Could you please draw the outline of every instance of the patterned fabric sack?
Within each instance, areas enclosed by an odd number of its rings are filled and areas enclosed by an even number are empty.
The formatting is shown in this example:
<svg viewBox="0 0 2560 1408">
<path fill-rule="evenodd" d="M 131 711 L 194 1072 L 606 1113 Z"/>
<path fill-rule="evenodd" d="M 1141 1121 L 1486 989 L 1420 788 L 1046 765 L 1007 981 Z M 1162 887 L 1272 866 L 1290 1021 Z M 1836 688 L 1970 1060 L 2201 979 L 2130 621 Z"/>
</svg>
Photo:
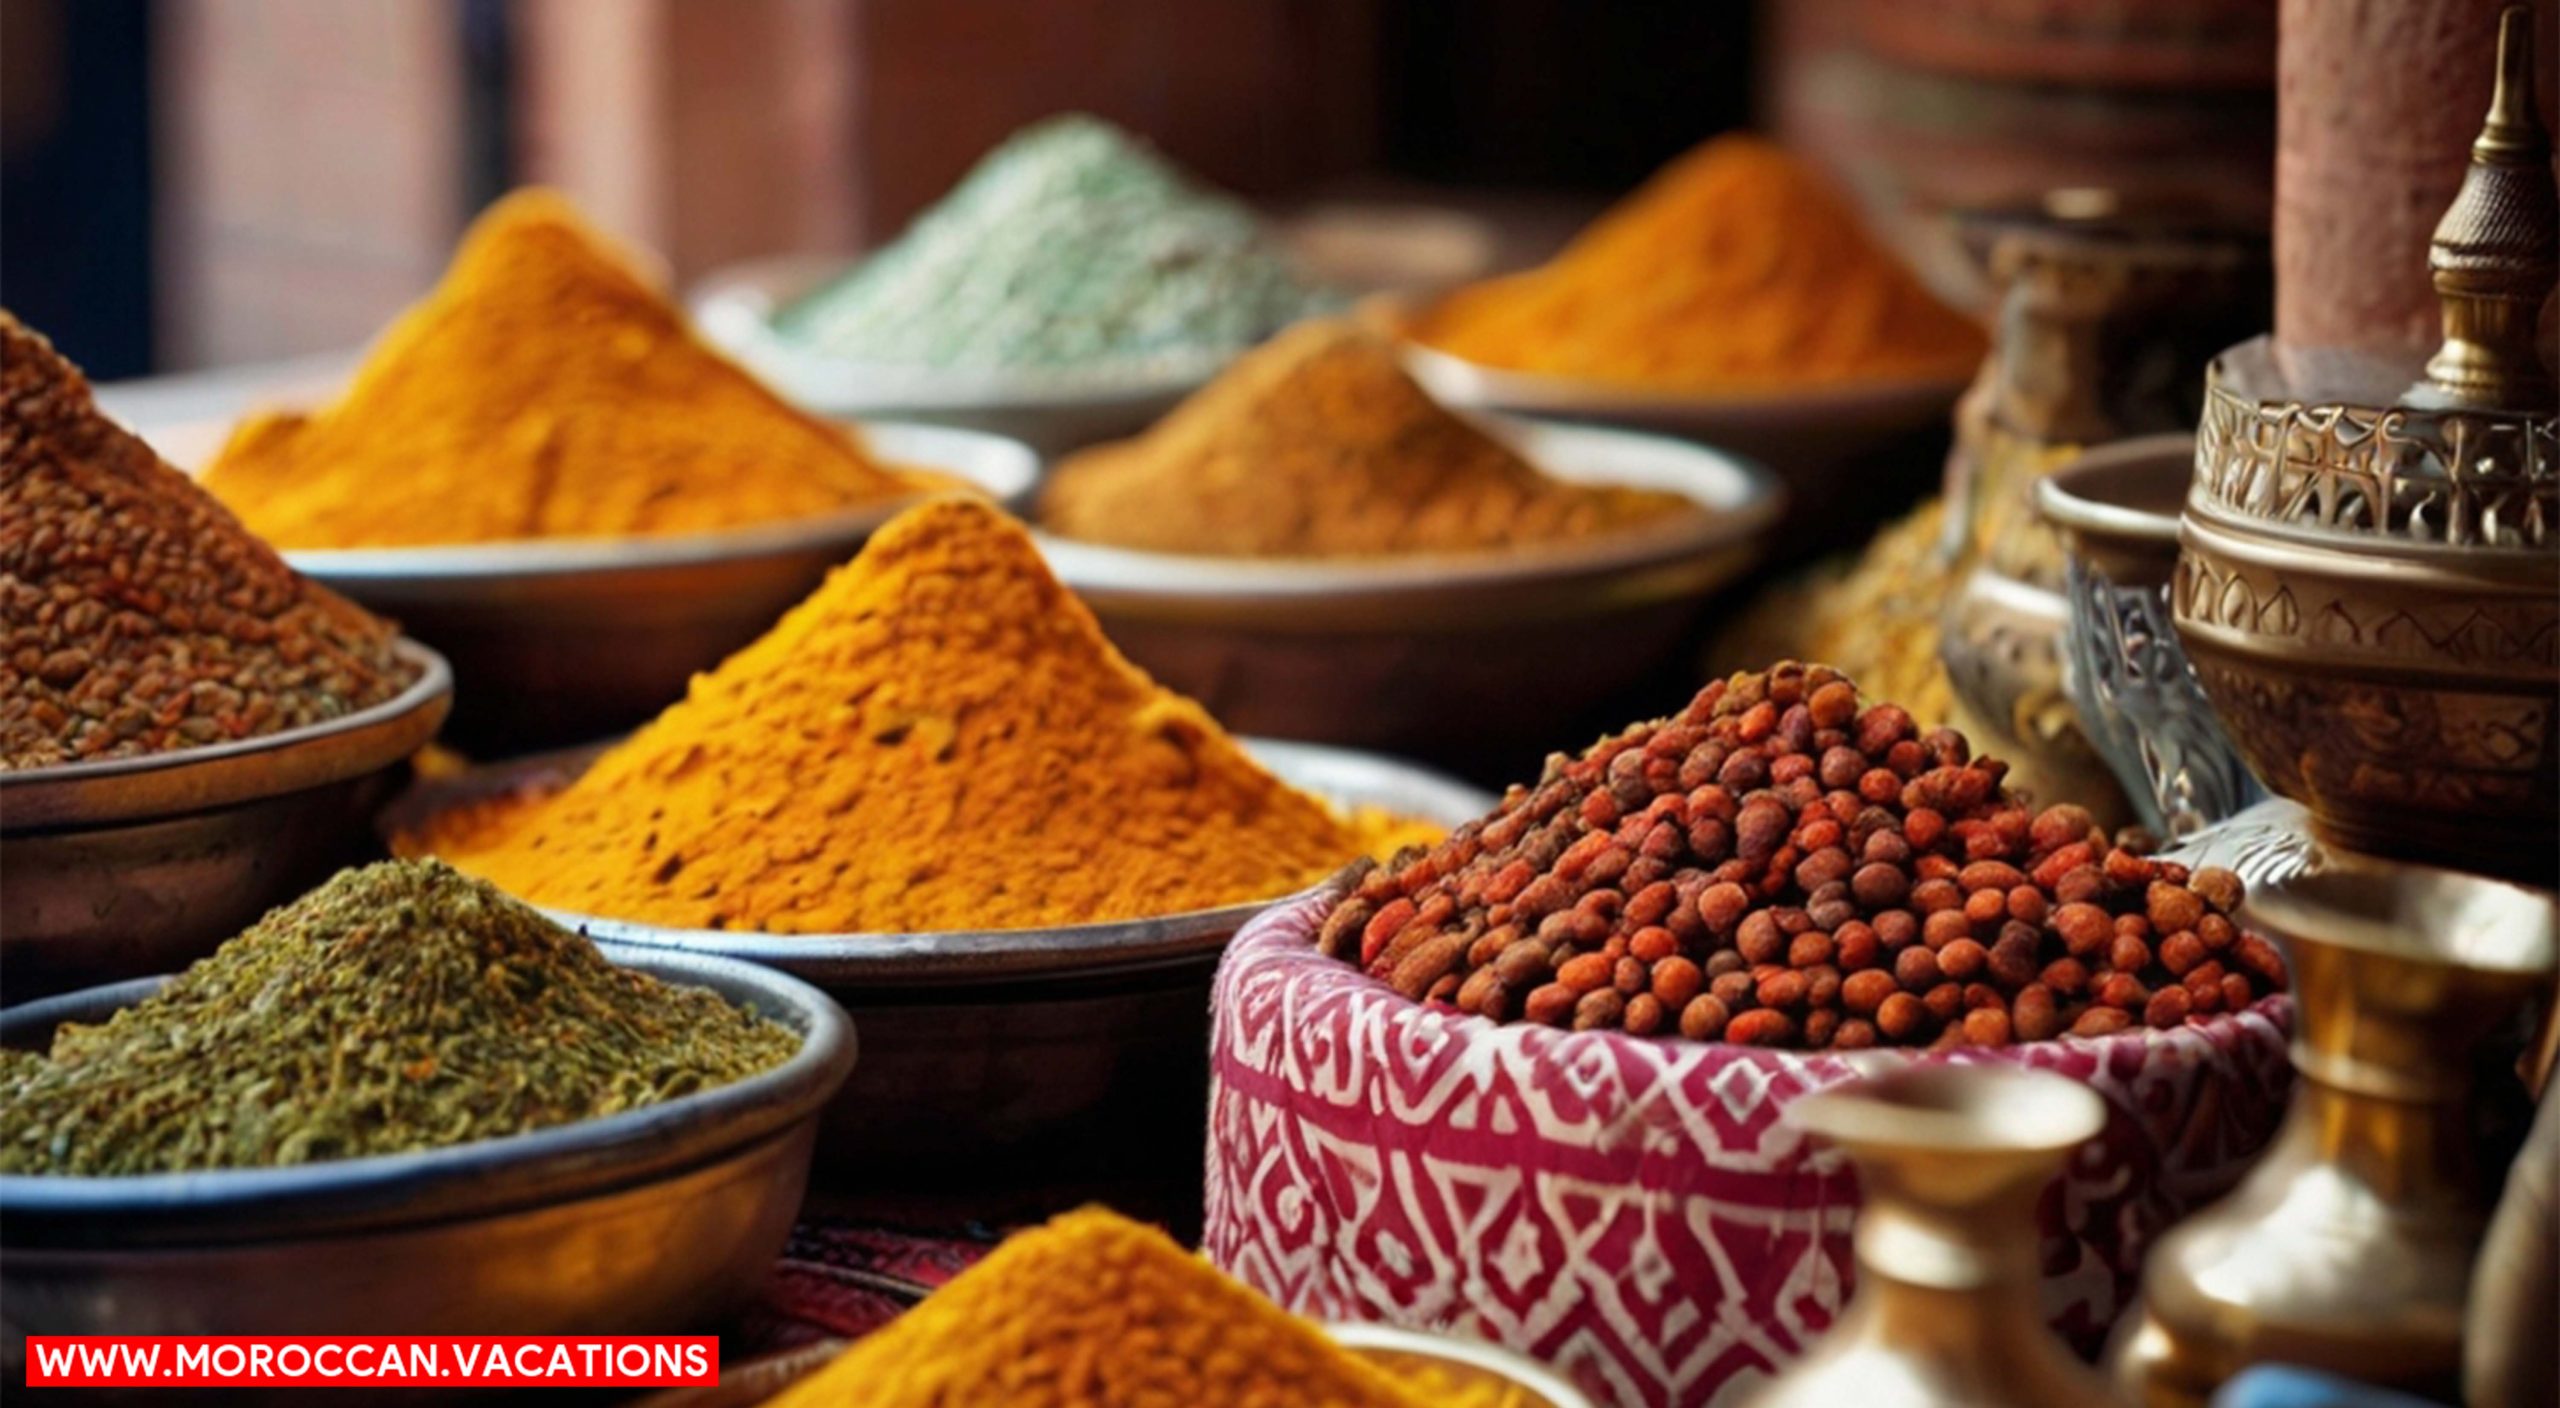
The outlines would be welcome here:
<svg viewBox="0 0 2560 1408">
<path fill-rule="evenodd" d="M 2042 1205 L 2046 1302 L 2054 1328 L 2088 1353 L 2132 1299 L 2142 1253 L 2166 1226 L 2229 1188 L 2278 1125 L 2290 1085 L 2288 996 L 2181 1029 L 1932 1055 L 1794 1053 L 1494 1023 L 1416 1004 L 1311 946 L 1331 892 L 1275 906 L 1237 936 L 1216 979 L 1204 1249 L 1215 1262 L 1291 1309 L 1317 1317 L 1465 1330 L 1558 1367 L 1604 1402 L 1655 1407 L 1728 1403 L 1808 1348 L 1849 1299 L 1855 1181 L 1844 1159 L 1803 1139 L 1779 1117 L 1791 1099 L 1858 1074 L 1858 1061 L 2002 1060 L 2057 1072 L 2093 1086 L 2112 1106 L 2107 1130 L 2078 1155 Z"/>
</svg>

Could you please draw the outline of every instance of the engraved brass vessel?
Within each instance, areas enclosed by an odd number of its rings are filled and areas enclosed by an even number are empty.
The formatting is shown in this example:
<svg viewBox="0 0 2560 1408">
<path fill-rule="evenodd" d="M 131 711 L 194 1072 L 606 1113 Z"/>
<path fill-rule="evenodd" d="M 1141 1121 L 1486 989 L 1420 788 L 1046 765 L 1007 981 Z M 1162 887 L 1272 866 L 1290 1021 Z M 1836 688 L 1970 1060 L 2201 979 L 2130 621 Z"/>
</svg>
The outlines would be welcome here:
<svg viewBox="0 0 2560 1408">
<path fill-rule="evenodd" d="M 2234 1193 L 2163 1238 L 2146 1264 L 2141 1305 L 2120 1329 L 2109 1359 L 2118 1386 L 2145 1408 L 2196 1408 L 2231 1375 L 2256 1362 L 2291 1362 L 2453 1402 L 2466 1302 L 2496 1172 L 2478 1167 L 2472 1106 L 2477 1048 L 2532 998 L 2550 992 L 2560 908 L 2550 894 L 2458 872 L 2330 857 L 2320 868 L 2257 886 L 2246 905 L 2248 923 L 2286 945 L 2297 1000 L 2294 1105 L 2269 1152 Z"/>
<path fill-rule="evenodd" d="M 2532 114 L 2529 13 L 2517 7 L 2504 21 L 2500 80 L 2469 180 L 2437 231 L 2431 263 L 2445 308 L 2446 342 L 2413 390 L 2409 367 L 2339 360 L 2311 387 L 2293 384 L 2264 340 L 2232 349 L 2213 368 L 2173 591 L 2177 625 L 2199 680 L 2255 774 L 2272 790 L 2304 804 L 2323 839 L 2373 854 L 2465 866 L 2549 887 L 2560 850 L 2560 419 L 2552 415 L 2552 377 L 2517 322 L 2551 290 L 2556 221 L 2548 142 Z"/>
<path fill-rule="evenodd" d="M 2100 1408 L 2111 1401 L 2107 1388 L 2046 1329 L 2038 1302 L 2037 1202 L 2070 1153 L 2102 1129 L 2105 1105 L 2091 1090 L 2055 1075 L 1983 1066 L 1910 1067 L 1805 1097 L 1789 1107 L 1788 1118 L 1836 1145 L 1857 1164 L 1864 1205 L 1854 1231 L 1857 1289 L 1843 1317 L 1807 1357 L 1743 1400 L 1755 1408 Z"/>
</svg>

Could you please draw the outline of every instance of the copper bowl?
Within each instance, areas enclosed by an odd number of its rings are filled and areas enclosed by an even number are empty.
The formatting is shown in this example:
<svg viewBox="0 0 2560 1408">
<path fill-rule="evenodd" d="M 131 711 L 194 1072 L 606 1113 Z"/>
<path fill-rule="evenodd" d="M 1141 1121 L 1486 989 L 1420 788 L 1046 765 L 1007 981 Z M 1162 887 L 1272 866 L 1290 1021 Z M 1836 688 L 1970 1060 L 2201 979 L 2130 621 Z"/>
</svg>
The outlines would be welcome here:
<svg viewBox="0 0 2560 1408">
<path fill-rule="evenodd" d="M 2217 363 L 2200 434 L 2197 471 L 2183 515 L 2173 601 L 2179 633 L 2202 685 L 2243 757 L 2270 790 L 2304 804 L 2320 837 L 2352 850 L 2488 872 L 2549 887 L 2560 850 L 2560 486 L 2552 421 L 2293 403 L 2259 391 L 2273 381 L 2271 359 L 2254 343 Z"/>
</svg>

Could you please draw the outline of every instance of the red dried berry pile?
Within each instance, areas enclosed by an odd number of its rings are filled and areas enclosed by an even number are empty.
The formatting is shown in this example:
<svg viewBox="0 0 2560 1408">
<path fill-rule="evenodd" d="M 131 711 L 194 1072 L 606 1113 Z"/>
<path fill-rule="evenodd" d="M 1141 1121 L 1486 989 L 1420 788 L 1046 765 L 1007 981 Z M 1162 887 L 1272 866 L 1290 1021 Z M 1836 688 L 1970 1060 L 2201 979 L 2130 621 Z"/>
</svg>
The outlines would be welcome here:
<svg viewBox="0 0 2560 1408">
<path fill-rule="evenodd" d="M 2112 843 L 2079 806 L 2036 808 L 2002 787 L 2005 763 L 1975 758 L 1954 729 L 1919 730 L 1901 707 L 1866 704 L 1835 669 L 1791 663 L 1709 684 L 1678 717 L 1637 725 L 1572 759 L 1552 756 L 1541 780 L 1429 850 L 1351 872 L 1352 891 L 1321 926 L 1320 947 L 1414 997 L 1494 1019 L 1795 1048 L 1983 1045 L 2159 1027 L 2248 1006 L 2286 981 L 2278 950 L 2235 924 L 2243 884 L 2227 869 L 2192 870 Z"/>
</svg>

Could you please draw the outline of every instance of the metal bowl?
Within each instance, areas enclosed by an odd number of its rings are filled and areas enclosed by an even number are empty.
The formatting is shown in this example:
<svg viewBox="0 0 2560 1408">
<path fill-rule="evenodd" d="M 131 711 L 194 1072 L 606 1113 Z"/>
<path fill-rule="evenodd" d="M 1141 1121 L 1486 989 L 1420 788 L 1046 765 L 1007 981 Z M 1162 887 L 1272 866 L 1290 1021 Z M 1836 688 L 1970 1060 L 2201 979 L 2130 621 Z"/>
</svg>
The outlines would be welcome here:
<svg viewBox="0 0 2560 1408">
<path fill-rule="evenodd" d="M 2178 556 L 2178 513 L 2194 464 L 2194 436 L 2179 433 L 2133 438 L 2084 454 L 2035 486 L 2037 507 L 2061 534 L 2066 553 L 2061 679 L 2088 737 L 2108 763 L 2150 829 L 2177 838 L 2236 814 L 2265 796 L 2243 765 L 2194 676 L 2173 620 L 2169 591 Z"/>
<path fill-rule="evenodd" d="M 415 682 L 388 701 L 332 721 L 236 741 L 146 756 L 0 773 L 0 850 L 5 850 L 5 881 L 0 881 L 0 989 L 13 1001 L 171 970 L 200 957 L 271 907 L 301 892 L 366 849 L 371 814 L 396 791 L 407 759 L 434 737 L 449 705 L 452 675 L 440 655 L 405 638 L 394 649 L 419 669 Z"/>
<path fill-rule="evenodd" d="M 1789 550 L 1834 550 L 1837 528 L 1821 520 L 1825 507 L 1856 499 L 1870 470 L 1917 458 L 1932 463 L 1942 454 L 1956 403 L 1974 376 L 1971 367 L 1937 376 L 1731 392 L 1682 392 L 1490 367 L 1408 340 L 1404 345 L 1407 368 L 1434 397 L 1454 407 L 1600 423 L 1703 441 L 1758 461 L 1773 470 L 1791 493 L 1793 506 L 1781 536 Z M 1370 314 L 1380 325 L 1400 330 L 1410 325 L 1405 307 L 1379 299 Z"/>
<path fill-rule="evenodd" d="M 1671 490 L 1701 510 L 1591 541 L 1499 551 L 1342 559 L 1259 559 L 1161 554 L 1039 535 L 1043 551 L 1057 575 L 1094 609 L 1114 643 L 1151 673 L 1239 730 L 1454 761 L 1555 744 L 1596 704 L 1641 679 L 1670 652 L 1708 594 L 1753 563 L 1786 498 L 1764 469 L 1720 451 L 1674 439 L 1601 428 L 1487 417 L 1482 424 L 1556 478 Z"/>
<path fill-rule="evenodd" d="M 1328 1322 L 1323 1332 L 1348 1352 L 1392 1373 L 1435 1368 L 1443 1378 L 1465 1388 L 1510 1389 L 1516 1394 L 1505 1408 L 1594 1408 L 1591 1400 L 1561 1377 L 1513 1351 L 1472 1338 L 1352 1322 Z M 629 1408 L 746 1408 L 772 1398 L 821 1369 L 852 1347 L 853 1341 L 830 1337 L 733 1365 L 723 1365 L 720 1385 L 663 1391 L 638 1401 Z"/>
<path fill-rule="evenodd" d="M 2197 470 L 2184 512 L 2173 600 L 2179 633 L 2199 679 L 2242 755 L 2270 790 L 2304 804 L 2322 838 L 2352 850 L 2486 871 L 2548 888 L 2560 850 L 2560 543 L 2560 460 L 2552 418 L 2436 414 L 2391 405 L 2294 401 L 2264 343 L 2237 348 L 2215 365 L 2200 433 Z"/>
<path fill-rule="evenodd" d="M 697 289 L 691 307 L 702 334 L 796 403 L 821 414 L 842 418 L 880 417 L 940 424 L 1011 436 L 1049 456 L 1137 433 L 1215 376 L 1233 358 L 1233 352 L 1139 363 L 1052 368 L 978 369 L 863 363 L 811 350 L 775 333 L 772 320 L 776 311 L 844 271 L 845 261 L 829 256 L 784 256 L 745 262 L 713 273 Z"/>
<path fill-rule="evenodd" d="M 803 983 L 754 965 L 692 955 L 606 948 L 612 960 L 743 1003 L 803 1034 L 802 1050 L 779 1067 L 737 1083 L 599 1119 L 446 1149 L 286 1167 L 118 1177 L 0 1175 L 0 1309 L 13 1353 L 30 1334 L 631 1334 L 698 1330 L 753 1297 L 770 1270 L 800 1206 L 819 1111 L 855 1065 L 855 1030 L 838 1006 Z M 63 1021 L 95 1022 L 149 994 L 163 979 L 143 979 L 11 1008 L 0 1014 L 0 1044 L 40 1048 Z"/>
<path fill-rule="evenodd" d="M 1325 1332 L 1339 1345 L 1391 1373 L 1429 1367 L 1462 1387 L 1513 1390 L 1518 1408 L 1593 1408 L 1593 1401 L 1561 1376 L 1513 1351 L 1473 1338 L 1373 1324 L 1329 1322 Z"/>
<path fill-rule="evenodd" d="M 551 910 L 552 917 L 596 938 L 639 947 L 751 960 L 810 982 L 849 1008 L 864 1032 L 864 1065 L 824 1116 L 818 1177 L 821 1183 L 940 1187 L 957 1171 L 1035 1170 L 1034 1178 L 1107 1190 L 1125 1180 L 1186 1184 L 1197 1199 L 1205 1113 L 1209 983 L 1228 939 L 1266 904 L 1258 902 L 1159 918 L 1036 929 L 906 934 L 779 935 L 680 929 Z M 1490 795 L 1407 764 L 1313 745 L 1247 739 L 1250 754 L 1283 779 L 1345 807 L 1374 807 L 1453 826 L 1491 810 Z M 421 785 L 382 817 L 388 834 L 410 833 L 441 809 L 575 774 L 594 756 L 590 751 L 505 764 Z"/>
<path fill-rule="evenodd" d="M 467 751 L 499 756 L 605 737 L 635 725 L 682 696 L 691 677 L 757 638 L 912 499 L 900 499 L 822 517 L 708 533 L 604 539 L 558 539 L 441 546 L 286 551 L 292 567 L 391 618 L 450 657 L 462 690 L 446 739 Z M 1009 502 L 1026 493 L 1038 474 L 1037 456 L 1016 441 L 944 427 L 882 423 L 861 427 L 868 448 L 889 463 L 950 474 Z M 194 426 L 153 437 L 175 463 L 202 463 L 218 445 L 219 426 Z"/>
</svg>

